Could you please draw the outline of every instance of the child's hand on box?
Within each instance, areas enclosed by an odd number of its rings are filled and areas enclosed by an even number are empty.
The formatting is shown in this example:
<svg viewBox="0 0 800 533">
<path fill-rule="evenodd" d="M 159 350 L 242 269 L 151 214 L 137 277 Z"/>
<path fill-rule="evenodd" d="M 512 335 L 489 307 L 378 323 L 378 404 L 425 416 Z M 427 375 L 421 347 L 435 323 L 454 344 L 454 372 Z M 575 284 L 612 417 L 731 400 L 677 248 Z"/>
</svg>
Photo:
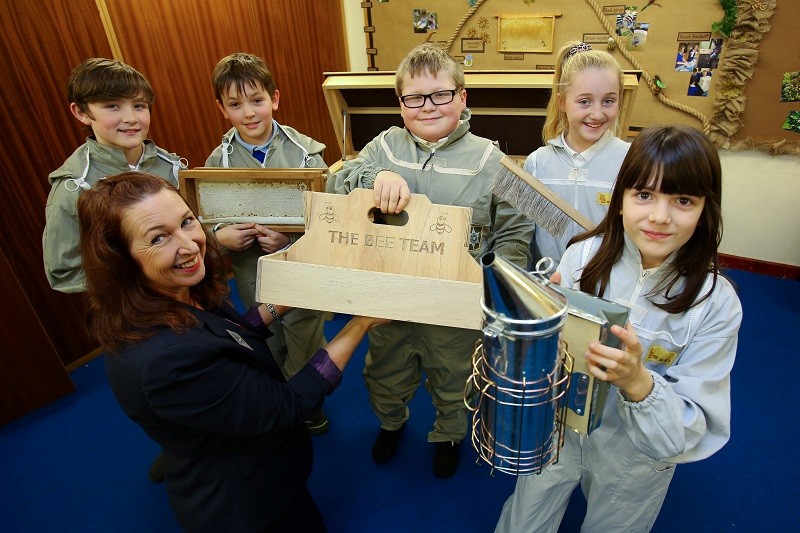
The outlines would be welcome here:
<svg viewBox="0 0 800 533">
<path fill-rule="evenodd" d="M 274 253 L 284 248 L 290 242 L 290 238 L 288 235 L 272 230 L 267 227 L 256 223 L 255 227 L 258 231 L 260 233 L 257 238 L 259 244 L 262 250 L 266 253 Z"/>
<path fill-rule="evenodd" d="M 373 184 L 375 206 L 381 209 L 382 213 L 389 213 L 396 214 L 402 212 L 410 198 L 410 190 L 405 179 L 394 171 L 382 170 L 377 175 Z"/>
</svg>

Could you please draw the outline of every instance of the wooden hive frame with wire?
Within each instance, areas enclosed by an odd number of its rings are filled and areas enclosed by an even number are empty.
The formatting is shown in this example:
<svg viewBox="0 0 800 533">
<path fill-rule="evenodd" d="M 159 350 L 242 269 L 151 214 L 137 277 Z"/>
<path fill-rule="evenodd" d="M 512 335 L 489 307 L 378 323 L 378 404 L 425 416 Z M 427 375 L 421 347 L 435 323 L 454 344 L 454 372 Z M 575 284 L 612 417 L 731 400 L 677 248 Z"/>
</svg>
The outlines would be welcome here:
<svg viewBox="0 0 800 533">
<path fill-rule="evenodd" d="M 203 224 L 211 225 L 219 223 L 245 223 L 256 222 L 277 231 L 288 232 L 303 232 L 305 227 L 304 218 L 305 210 L 303 196 L 306 191 L 315 192 L 325 191 L 326 169 L 276 169 L 216 168 L 202 167 L 179 171 L 180 192 L 189 207 Z"/>
</svg>

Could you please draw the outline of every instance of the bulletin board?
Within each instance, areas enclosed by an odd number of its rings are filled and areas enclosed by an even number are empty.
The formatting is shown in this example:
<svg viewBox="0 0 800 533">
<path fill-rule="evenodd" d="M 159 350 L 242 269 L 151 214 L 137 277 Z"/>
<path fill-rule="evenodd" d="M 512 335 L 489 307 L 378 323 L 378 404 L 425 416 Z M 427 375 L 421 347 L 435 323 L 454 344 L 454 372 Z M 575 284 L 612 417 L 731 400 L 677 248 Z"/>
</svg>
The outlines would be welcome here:
<svg viewBox="0 0 800 533">
<path fill-rule="evenodd" d="M 369 70 L 394 71 L 408 50 L 423 42 L 433 42 L 446 50 L 468 70 L 552 70 L 560 44 L 572 40 L 584 41 L 596 49 L 610 50 L 625 70 L 639 70 L 643 73 L 632 110 L 629 134 L 654 124 L 686 124 L 704 130 L 718 146 L 732 149 L 755 148 L 777 153 L 800 153 L 800 133 L 782 128 L 791 110 L 797 110 L 797 124 L 800 129 L 800 102 L 780 102 L 782 75 L 800 71 L 798 39 L 789 27 L 800 13 L 800 3 L 787 0 L 739 0 L 736 27 L 728 38 L 712 30 L 712 24 L 723 19 L 724 12 L 720 0 L 641 0 L 639 7 L 598 0 L 374 0 L 360 3 L 364 11 L 366 52 Z M 504 46 L 501 23 L 518 18 L 523 23 L 532 15 L 553 17 L 551 52 L 544 37 L 526 49 L 516 40 L 513 51 Z M 759 57 L 759 46 L 779 48 L 766 62 L 766 52 Z M 796 79 L 790 78 L 788 93 L 800 90 L 800 72 Z M 781 17 L 773 16 L 779 1 Z M 545 30 L 537 30 L 536 35 L 547 36 Z M 751 73 L 741 73 L 745 66 Z M 759 110 L 748 114 L 747 108 Z"/>
</svg>

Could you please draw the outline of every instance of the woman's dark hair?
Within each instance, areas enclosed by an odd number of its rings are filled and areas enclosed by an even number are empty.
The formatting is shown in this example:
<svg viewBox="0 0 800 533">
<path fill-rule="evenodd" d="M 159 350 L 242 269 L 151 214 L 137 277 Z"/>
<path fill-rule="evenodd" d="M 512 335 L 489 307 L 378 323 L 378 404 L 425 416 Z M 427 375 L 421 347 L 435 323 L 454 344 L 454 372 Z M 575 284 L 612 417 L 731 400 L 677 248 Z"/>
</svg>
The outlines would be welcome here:
<svg viewBox="0 0 800 533">
<path fill-rule="evenodd" d="M 621 213 L 625 189 L 639 190 L 659 188 L 664 194 L 682 194 L 706 198 L 698 225 L 690 239 L 678 250 L 665 278 L 648 296 L 652 298 L 657 294 L 663 294 L 665 301 L 653 304 L 670 313 L 684 312 L 709 296 L 717 282 L 718 266 L 718 248 L 722 234 L 721 199 L 721 166 L 716 148 L 700 131 L 686 126 L 665 126 L 646 128 L 633 141 L 618 174 L 607 215 L 596 228 L 573 238 L 569 244 L 602 235 L 603 239 L 596 253 L 583 269 L 580 280 L 580 290 L 602 297 L 608 284 L 612 267 L 621 257 L 624 246 L 624 231 Z M 700 292 L 709 272 L 713 275 L 713 283 L 708 292 L 700 297 Z M 687 278 L 685 286 L 679 294 L 671 294 L 672 289 L 681 277 Z"/>
<path fill-rule="evenodd" d="M 179 331 L 198 324 L 198 319 L 186 305 L 150 288 L 136 260 L 130 255 L 129 242 L 121 226 L 124 211 L 165 189 L 179 195 L 175 187 L 158 177 L 144 172 L 126 172 L 102 179 L 92 188 L 82 193 L 78 200 L 78 215 L 81 241 L 80 246 L 87 283 L 87 293 L 89 305 L 88 331 L 110 352 L 152 336 L 158 326 L 164 326 Z M 190 297 L 205 309 L 214 309 L 220 305 L 228 292 L 221 255 L 213 239 L 207 235 L 204 261 L 206 274 L 202 281 L 190 288 Z"/>
</svg>

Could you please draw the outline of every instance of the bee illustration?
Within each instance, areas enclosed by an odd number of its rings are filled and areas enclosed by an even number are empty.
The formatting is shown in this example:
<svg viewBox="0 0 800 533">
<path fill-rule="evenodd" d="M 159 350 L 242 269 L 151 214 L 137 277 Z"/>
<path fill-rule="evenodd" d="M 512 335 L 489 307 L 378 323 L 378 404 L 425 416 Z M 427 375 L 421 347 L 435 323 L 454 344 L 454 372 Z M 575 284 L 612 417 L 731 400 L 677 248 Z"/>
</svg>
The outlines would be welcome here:
<svg viewBox="0 0 800 533">
<path fill-rule="evenodd" d="M 471 226 L 469 236 L 469 241 L 468 250 L 475 250 L 480 249 L 481 243 L 481 232 L 479 228 L 475 226 Z"/>
<path fill-rule="evenodd" d="M 318 218 L 325 221 L 330 224 L 331 223 L 339 221 L 339 216 L 335 214 L 334 209 L 330 202 L 326 202 L 326 204 L 324 212 L 320 214 Z"/>
<path fill-rule="evenodd" d="M 436 223 L 430 226 L 430 230 L 436 232 L 441 235 L 446 232 L 451 234 L 452 230 L 452 227 L 446 223 L 447 218 L 447 214 L 440 214 L 437 218 Z"/>
</svg>

